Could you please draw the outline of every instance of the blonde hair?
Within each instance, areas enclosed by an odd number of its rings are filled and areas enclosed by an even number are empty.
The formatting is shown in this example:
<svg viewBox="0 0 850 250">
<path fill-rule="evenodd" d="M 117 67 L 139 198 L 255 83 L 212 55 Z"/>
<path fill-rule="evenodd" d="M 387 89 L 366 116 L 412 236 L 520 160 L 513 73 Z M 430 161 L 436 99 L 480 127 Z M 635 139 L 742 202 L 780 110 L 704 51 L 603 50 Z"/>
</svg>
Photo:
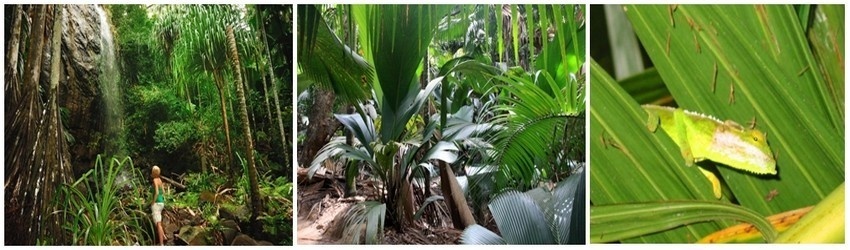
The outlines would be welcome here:
<svg viewBox="0 0 850 250">
<path fill-rule="evenodd" d="M 159 177 L 160 175 L 160 168 L 156 165 L 152 167 L 152 175 L 155 177 Z"/>
</svg>

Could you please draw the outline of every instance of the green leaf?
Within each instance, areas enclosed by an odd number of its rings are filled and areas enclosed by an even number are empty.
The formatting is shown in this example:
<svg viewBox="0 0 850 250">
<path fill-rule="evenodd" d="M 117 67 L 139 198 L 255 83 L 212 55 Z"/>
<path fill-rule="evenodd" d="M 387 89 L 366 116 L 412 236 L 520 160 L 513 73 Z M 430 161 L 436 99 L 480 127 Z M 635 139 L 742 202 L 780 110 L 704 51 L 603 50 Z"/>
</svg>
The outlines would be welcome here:
<svg viewBox="0 0 850 250">
<path fill-rule="evenodd" d="M 480 226 L 474 225 L 467 228 L 461 237 L 461 241 L 466 244 L 584 244 L 584 202 L 582 202 L 585 184 L 584 170 L 580 169 L 562 181 L 552 190 L 547 187 L 539 187 L 524 193 L 512 190 L 501 194 L 490 203 L 489 208 L 503 237 L 501 237 Z"/>
<path fill-rule="evenodd" d="M 673 101 L 672 97 L 666 87 L 661 77 L 655 68 L 651 68 L 621 80 L 620 84 L 629 95 L 633 96 L 636 101 L 644 104 L 648 103 L 667 106 Z"/>
<path fill-rule="evenodd" d="M 299 16 L 299 32 L 304 33 L 298 38 L 300 43 L 298 54 L 299 66 L 303 73 L 300 77 L 310 78 L 309 82 L 299 80 L 299 88 L 304 88 L 300 85 L 307 83 L 316 84 L 321 87 L 333 89 L 337 96 L 349 103 L 358 103 L 370 97 L 368 90 L 374 79 L 373 69 L 365 60 L 342 42 L 331 30 L 320 14 L 318 9 L 312 5 L 299 5 L 299 12 L 304 14 Z"/>
<path fill-rule="evenodd" d="M 591 233 L 591 242 L 606 242 L 617 241 L 658 232 L 695 223 L 715 220 L 728 219 L 747 222 L 756 226 L 770 243 L 778 236 L 771 224 L 760 215 L 751 210 L 742 207 L 720 202 L 704 201 L 663 201 L 665 202 L 633 203 L 610 205 L 599 205 L 591 208 L 591 225 L 594 229 Z"/>
<path fill-rule="evenodd" d="M 668 90 L 679 107 L 743 124 L 754 123 L 755 128 L 764 131 L 777 160 L 778 176 L 756 176 L 719 165 L 716 169 L 725 184 L 723 202 L 734 203 L 763 215 L 782 212 L 816 204 L 844 180 L 844 129 L 843 83 L 829 80 L 826 68 L 835 67 L 836 61 L 830 59 L 818 61 L 836 51 L 834 46 L 822 58 L 812 53 L 818 50 L 806 37 L 797 12 L 791 5 L 694 5 L 680 5 L 675 8 L 664 5 L 629 5 L 625 9 L 640 41 Z M 643 97 L 629 95 L 599 65 L 591 63 L 591 82 L 594 92 L 591 107 L 591 164 L 594 170 L 591 176 L 591 200 L 594 205 L 680 200 L 715 200 L 705 193 L 709 190 L 706 180 L 693 170 L 685 167 L 679 150 L 664 133 L 647 136 L 645 115 L 634 99 Z M 729 226 L 727 221 L 691 225 L 644 237 L 629 239 L 623 242 L 691 242 L 719 228 Z M 713 162 L 700 162 L 701 166 L 714 170 Z"/>
<path fill-rule="evenodd" d="M 830 193 L 830 195 L 819 203 L 804 217 L 779 236 L 776 242 L 783 243 L 845 243 L 845 196 L 844 183 L 843 183 Z"/>
<path fill-rule="evenodd" d="M 814 17 L 807 34 L 816 61 L 821 70 L 815 72 L 822 74 L 827 88 L 831 90 L 830 102 L 837 106 L 843 106 L 845 101 L 844 95 L 845 91 L 844 84 L 845 80 L 844 71 L 845 44 L 844 15 L 844 5 L 818 5 L 814 7 Z M 844 117 L 844 111 L 842 108 L 840 116 Z M 809 71 L 813 71 L 810 67 Z"/>
<path fill-rule="evenodd" d="M 672 200 L 714 200 L 710 185 L 695 167 L 687 168 L 676 144 L 665 133 L 651 133 L 645 124 L 648 118 L 646 114 L 639 106 L 595 61 L 591 60 L 590 72 L 593 91 L 590 108 L 590 148 L 592 155 L 590 164 L 593 169 L 591 175 L 591 201 L 595 205 Z M 722 225 L 714 223 L 705 223 L 678 228 L 664 233 L 629 240 L 626 242 L 685 242 L 694 241 L 704 235 L 720 229 Z M 591 233 L 598 229 L 592 227 Z"/>
<path fill-rule="evenodd" d="M 422 62 L 428 46 L 442 17 L 450 11 L 452 6 L 444 5 L 355 5 L 351 7 L 358 26 L 361 44 L 368 60 L 374 65 L 377 78 L 376 92 L 383 116 L 380 134 L 383 142 L 390 140 L 397 140 L 407 122 L 414 112 L 408 112 L 419 91 L 418 75 L 417 70 Z"/>
<path fill-rule="evenodd" d="M 817 70 L 804 70 L 818 68 L 792 6 L 774 5 L 746 5 L 724 6 L 711 5 L 687 6 L 679 5 L 672 15 L 677 25 L 671 28 L 667 6 L 629 6 L 627 12 L 638 36 L 674 98 L 680 107 L 745 124 L 755 118 L 757 128 L 768 134 L 768 141 L 776 155 L 780 178 L 756 178 L 745 173 L 724 167 L 717 168 L 740 204 L 764 214 L 773 214 L 814 204 L 842 181 L 844 173 L 843 141 L 834 138 L 843 138 L 843 107 L 830 100 L 834 94 Z M 763 197 L 774 188 L 782 193 L 777 202 L 770 202 Z M 666 38 L 670 32 L 670 52 L 666 52 Z"/>
<path fill-rule="evenodd" d="M 489 245 L 506 244 L 505 240 L 500 236 L 485 228 L 479 225 L 475 224 L 468 227 L 464 231 L 461 237 L 461 242 L 464 244 Z"/>
<path fill-rule="evenodd" d="M 365 244 L 374 244 L 379 243 L 383 235 L 384 220 L 386 215 L 386 204 L 381 203 L 374 201 L 365 201 L 351 206 L 345 215 L 344 222 L 344 235 L 343 239 L 347 242 L 355 244 L 360 243 L 361 233 L 364 233 Z M 362 230 L 365 225 L 365 234 Z"/>
</svg>

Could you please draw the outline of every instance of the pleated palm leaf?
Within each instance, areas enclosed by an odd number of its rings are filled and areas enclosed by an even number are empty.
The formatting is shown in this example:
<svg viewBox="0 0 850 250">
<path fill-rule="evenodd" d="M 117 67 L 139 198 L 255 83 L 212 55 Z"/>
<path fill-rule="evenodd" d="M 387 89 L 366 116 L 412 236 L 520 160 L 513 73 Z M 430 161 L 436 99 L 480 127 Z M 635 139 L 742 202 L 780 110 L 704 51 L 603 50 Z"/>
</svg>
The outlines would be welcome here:
<svg viewBox="0 0 850 250">
<path fill-rule="evenodd" d="M 451 10 L 451 6 L 439 5 L 353 5 L 351 10 L 359 31 L 359 40 L 366 59 L 374 64 L 376 76 L 376 82 L 373 86 L 376 100 L 382 116 L 382 124 L 380 130 L 381 140 L 385 143 L 392 140 L 400 140 L 407 121 L 419 110 L 414 104 L 415 98 L 419 93 L 420 86 L 418 81 L 423 57 L 439 22 L 443 16 Z"/>
<path fill-rule="evenodd" d="M 571 119 L 583 119 L 583 112 L 585 108 L 585 93 L 583 85 L 583 73 L 577 67 L 582 64 L 584 47 L 583 38 L 583 26 L 576 22 L 576 13 L 572 7 L 542 5 L 537 8 L 541 11 L 541 22 L 546 30 L 550 24 L 558 30 L 553 41 L 545 42 L 542 50 L 535 63 L 540 70 L 531 73 L 527 73 L 516 67 L 496 78 L 504 83 L 502 98 L 503 104 L 497 106 L 498 114 L 494 123 L 506 128 L 491 138 L 496 149 L 491 155 L 494 165 L 498 166 L 500 173 L 497 177 L 497 190 L 506 187 L 532 188 L 540 181 L 546 179 L 557 180 L 556 173 L 559 168 L 569 173 L 567 158 L 576 159 L 579 151 L 574 151 L 568 156 L 566 151 L 578 147 L 569 140 L 575 133 L 567 133 L 566 123 Z M 583 131 L 569 130 L 578 132 L 581 136 L 576 141 L 583 141 Z M 553 170 L 544 166 L 556 166 Z"/>
<path fill-rule="evenodd" d="M 766 216 L 817 204 L 836 188 L 843 189 L 844 173 L 843 141 L 844 136 L 843 79 L 842 61 L 843 47 L 832 45 L 843 44 L 843 6 L 691 6 L 629 5 L 624 9 L 639 39 L 676 104 L 683 108 L 752 126 L 764 132 L 776 158 L 778 172 L 777 176 L 758 176 L 710 162 L 700 163 L 717 174 L 725 184 L 723 198 L 718 200 L 712 195 L 710 183 L 694 168 L 687 168 L 677 146 L 663 133 L 651 133 L 646 126 L 646 114 L 635 100 L 652 101 L 637 92 L 650 93 L 656 89 L 626 91 L 594 62 L 591 69 L 591 82 L 594 92 L 591 108 L 591 202 L 591 241 L 652 242 L 694 242 L 737 221 L 764 222 Z M 691 214 L 696 216 L 660 217 L 659 209 L 670 209 L 672 200 L 684 200 L 691 208 L 678 214 Z M 750 216 L 722 220 L 712 214 L 728 210 L 747 211 Z M 652 209 L 638 212 L 630 204 L 651 202 Z M 627 213 L 631 216 L 619 222 L 604 220 Z M 765 242 L 759 236 L 747 235 L 744 240 Z M 767 230 L 765 237 L 769 243 L 776 234 Z M 843 229 L 843 221 L 833 218 L 827 223 L 840 223 Z M 711 238 L 702 240 L 724 241 L 730 238 Z M 837 204 L 832 210 L 843 209 L 842 202 Z M 843 241 L 843 231 L 837 240 Z M 819 18 L 807 18 L 811 14 Z"/>
<path fill-rule="evenodd" d="M 575 174 L 558 183 L 556 187 L 551 190 L 541 187 L 525 192 L 510 191 L 499 195 L 490 203 L 489 207 L 502 236 L 498 235 L 479 225 L 474 225 L 467 228 L 461 237 L 461 241 L 465 244 L 584 244 L 585 179 L 584 170 L 580 168 Z"/>
<path fill-rule="evenodd" d="M 356 53 L 339 39 L 332 31 L 323 17 L 319 8 L 313 5 L 298 5 L 299 19 L 299 49 L 298 53 L 299 63 L 299 68 L 302 72 L 299 76 L 299 92 L 309 85 L 316 85 L 324 88 L 333 89 L 337 96 L 347 103 L 354 104 L 370 99 L 371 95 L 370 90 L 374 77 L 374 71 L 364 58 Z"/>
</svg>

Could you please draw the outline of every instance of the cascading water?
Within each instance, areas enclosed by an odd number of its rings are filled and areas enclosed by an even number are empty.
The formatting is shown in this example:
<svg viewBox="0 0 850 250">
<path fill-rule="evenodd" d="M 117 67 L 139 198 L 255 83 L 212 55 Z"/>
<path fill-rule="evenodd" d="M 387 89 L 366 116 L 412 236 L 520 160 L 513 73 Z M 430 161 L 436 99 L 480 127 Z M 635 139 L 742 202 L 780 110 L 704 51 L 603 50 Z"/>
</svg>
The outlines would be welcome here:
<svg viewBox="0 0 850 250">
<path fill-rule="evenodd" d="M 103 102 L 103 120 L 104 124 L 102 134 L 101 141 L 104 147 L 104 155 L 106 158 L 113 157 L 120 159 L 126 155 L 124 146 L 123 115 L 123 105 L 121 99 L 120 78 L 120 72 L 113 42 L 113 37 L 109 23 L 107 14 L 101 6 L 95 6 L 98 14 L 101 33 L 101 55 L 99 64 L 101 71 L 99 77 L 100 82 L 99 86 Z M 119 187 L 127 187 L 131 185 L 131 181 L 133 174 L 129 168 L 122 168 L 114 180 L 114 184 Z M 113 164 L 108 159 L 104 164 Z"/>
<path fill-rule="evenodd" d="M 117 156 L 125 154 L 123 142 L 123 108 L 121 100 L 121 91 L 119 86 L 120 80 L 120 73 L 117 62 L 113 42 L 113 37 L 106 13 L 101 6 L 96 7 L 99 18 L 101 34 L 101 49 L 100 68 L 101 70 L 99 78 L 100 82 L 99 86 L 103 100 L 103 118 L 104 124 L 102 134 L 102 141 L 107 155 L 113 155 Z"/>
</svg>

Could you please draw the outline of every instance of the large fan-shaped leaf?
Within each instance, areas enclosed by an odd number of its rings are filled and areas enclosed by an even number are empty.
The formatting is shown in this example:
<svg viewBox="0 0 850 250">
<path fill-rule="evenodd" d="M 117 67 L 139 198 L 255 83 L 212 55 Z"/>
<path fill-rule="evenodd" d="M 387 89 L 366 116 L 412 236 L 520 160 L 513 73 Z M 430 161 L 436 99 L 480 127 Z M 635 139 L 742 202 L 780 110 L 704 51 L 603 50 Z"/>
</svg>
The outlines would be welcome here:
<svg viewBox="0 0 850 250">
<path fill-rule="evenodd" d="M 495 123 L 505 127 L 504 131 L 496 134 L 493 139 L 495 147 L 502 150 L 495 154 L 494 158 L 505 175 L 519 181 L 524 185 L 531 186 L 539 176 L 537 166 L 541 160 L 551 159 L 551 149 L 540 145 L 559 145 L 565 132 L 564 125 L 569 118 L 577 116 L 578 111 L 571 108 L 578 102 L 584 102 L 566 93 L 568 88 L 558 88 L 547 72 L 539 71 L 536 78 L 540 83 L 533 81 L 530 76 L 519 76 L 507 75 L 494 77 L 508 84 L 502 88 L 513 96 L 503 99 L 504 103 L 497 108 L 504 112 L 496 118 Z"/>
<path fill-rule="evenodd" d="M 492 201 L 489 207 L 492 214 L 506 242 L 518 244 L 545 244 L 555 242 L 552 234 L 543 232 L 550 232 L 544 213 L 532 197 L 527 194 L 514 191 L 510 191 L 502 194 Z"/>
<path fill-rule="evenodd" d="M 361 45 L 366 58 L 374 64 L 375 72 L 377 76 L 375 90 L 382 113 L 381 139 L 385 142 L 398 139 L 405 125 L 410 118 L 419 108 L 412 112 L 408 112 L 414 104 L 414 100 L 419 93 L 418 70 L 438 23 L 452 7 L 447 5 L 353 5 L 351 9 L 359 30 Z"/>
<path fill-rule="evenodd" d="M 501 237 L 480 226 L 471 226 L 467 228 L 462 236 L 462 241 L 466 244 L 575 244 L 584 244 L 584 220 L 579 218 L 584 218 L 584 200 L 585 180 L 583 168 L 579 170 L 565 180 L 557 184 L 554 190 L 541 187 L 522 193 L 515 191 L 509 191 L 500 195 L 491 202 L 489 207 L 503 237 Z"/>
<path fill-rule="evenodd" d="M 375 128 L 373 123 L 371 117 L 360 114 L 334 114 L 335 118 L 357 137 L 361 144 L 368 145 L 376 141 L 377 137 L 375 133 Z"/>
<path fill-rule="evenodd" d="M 466 228 L 461 236 L 461 242 L 464 244 L 489 245 L 506 244 L 505 240 L 500 236 L 485 228 L 479 225 L 475 224 L 470 226 Z"/>
</svg>

